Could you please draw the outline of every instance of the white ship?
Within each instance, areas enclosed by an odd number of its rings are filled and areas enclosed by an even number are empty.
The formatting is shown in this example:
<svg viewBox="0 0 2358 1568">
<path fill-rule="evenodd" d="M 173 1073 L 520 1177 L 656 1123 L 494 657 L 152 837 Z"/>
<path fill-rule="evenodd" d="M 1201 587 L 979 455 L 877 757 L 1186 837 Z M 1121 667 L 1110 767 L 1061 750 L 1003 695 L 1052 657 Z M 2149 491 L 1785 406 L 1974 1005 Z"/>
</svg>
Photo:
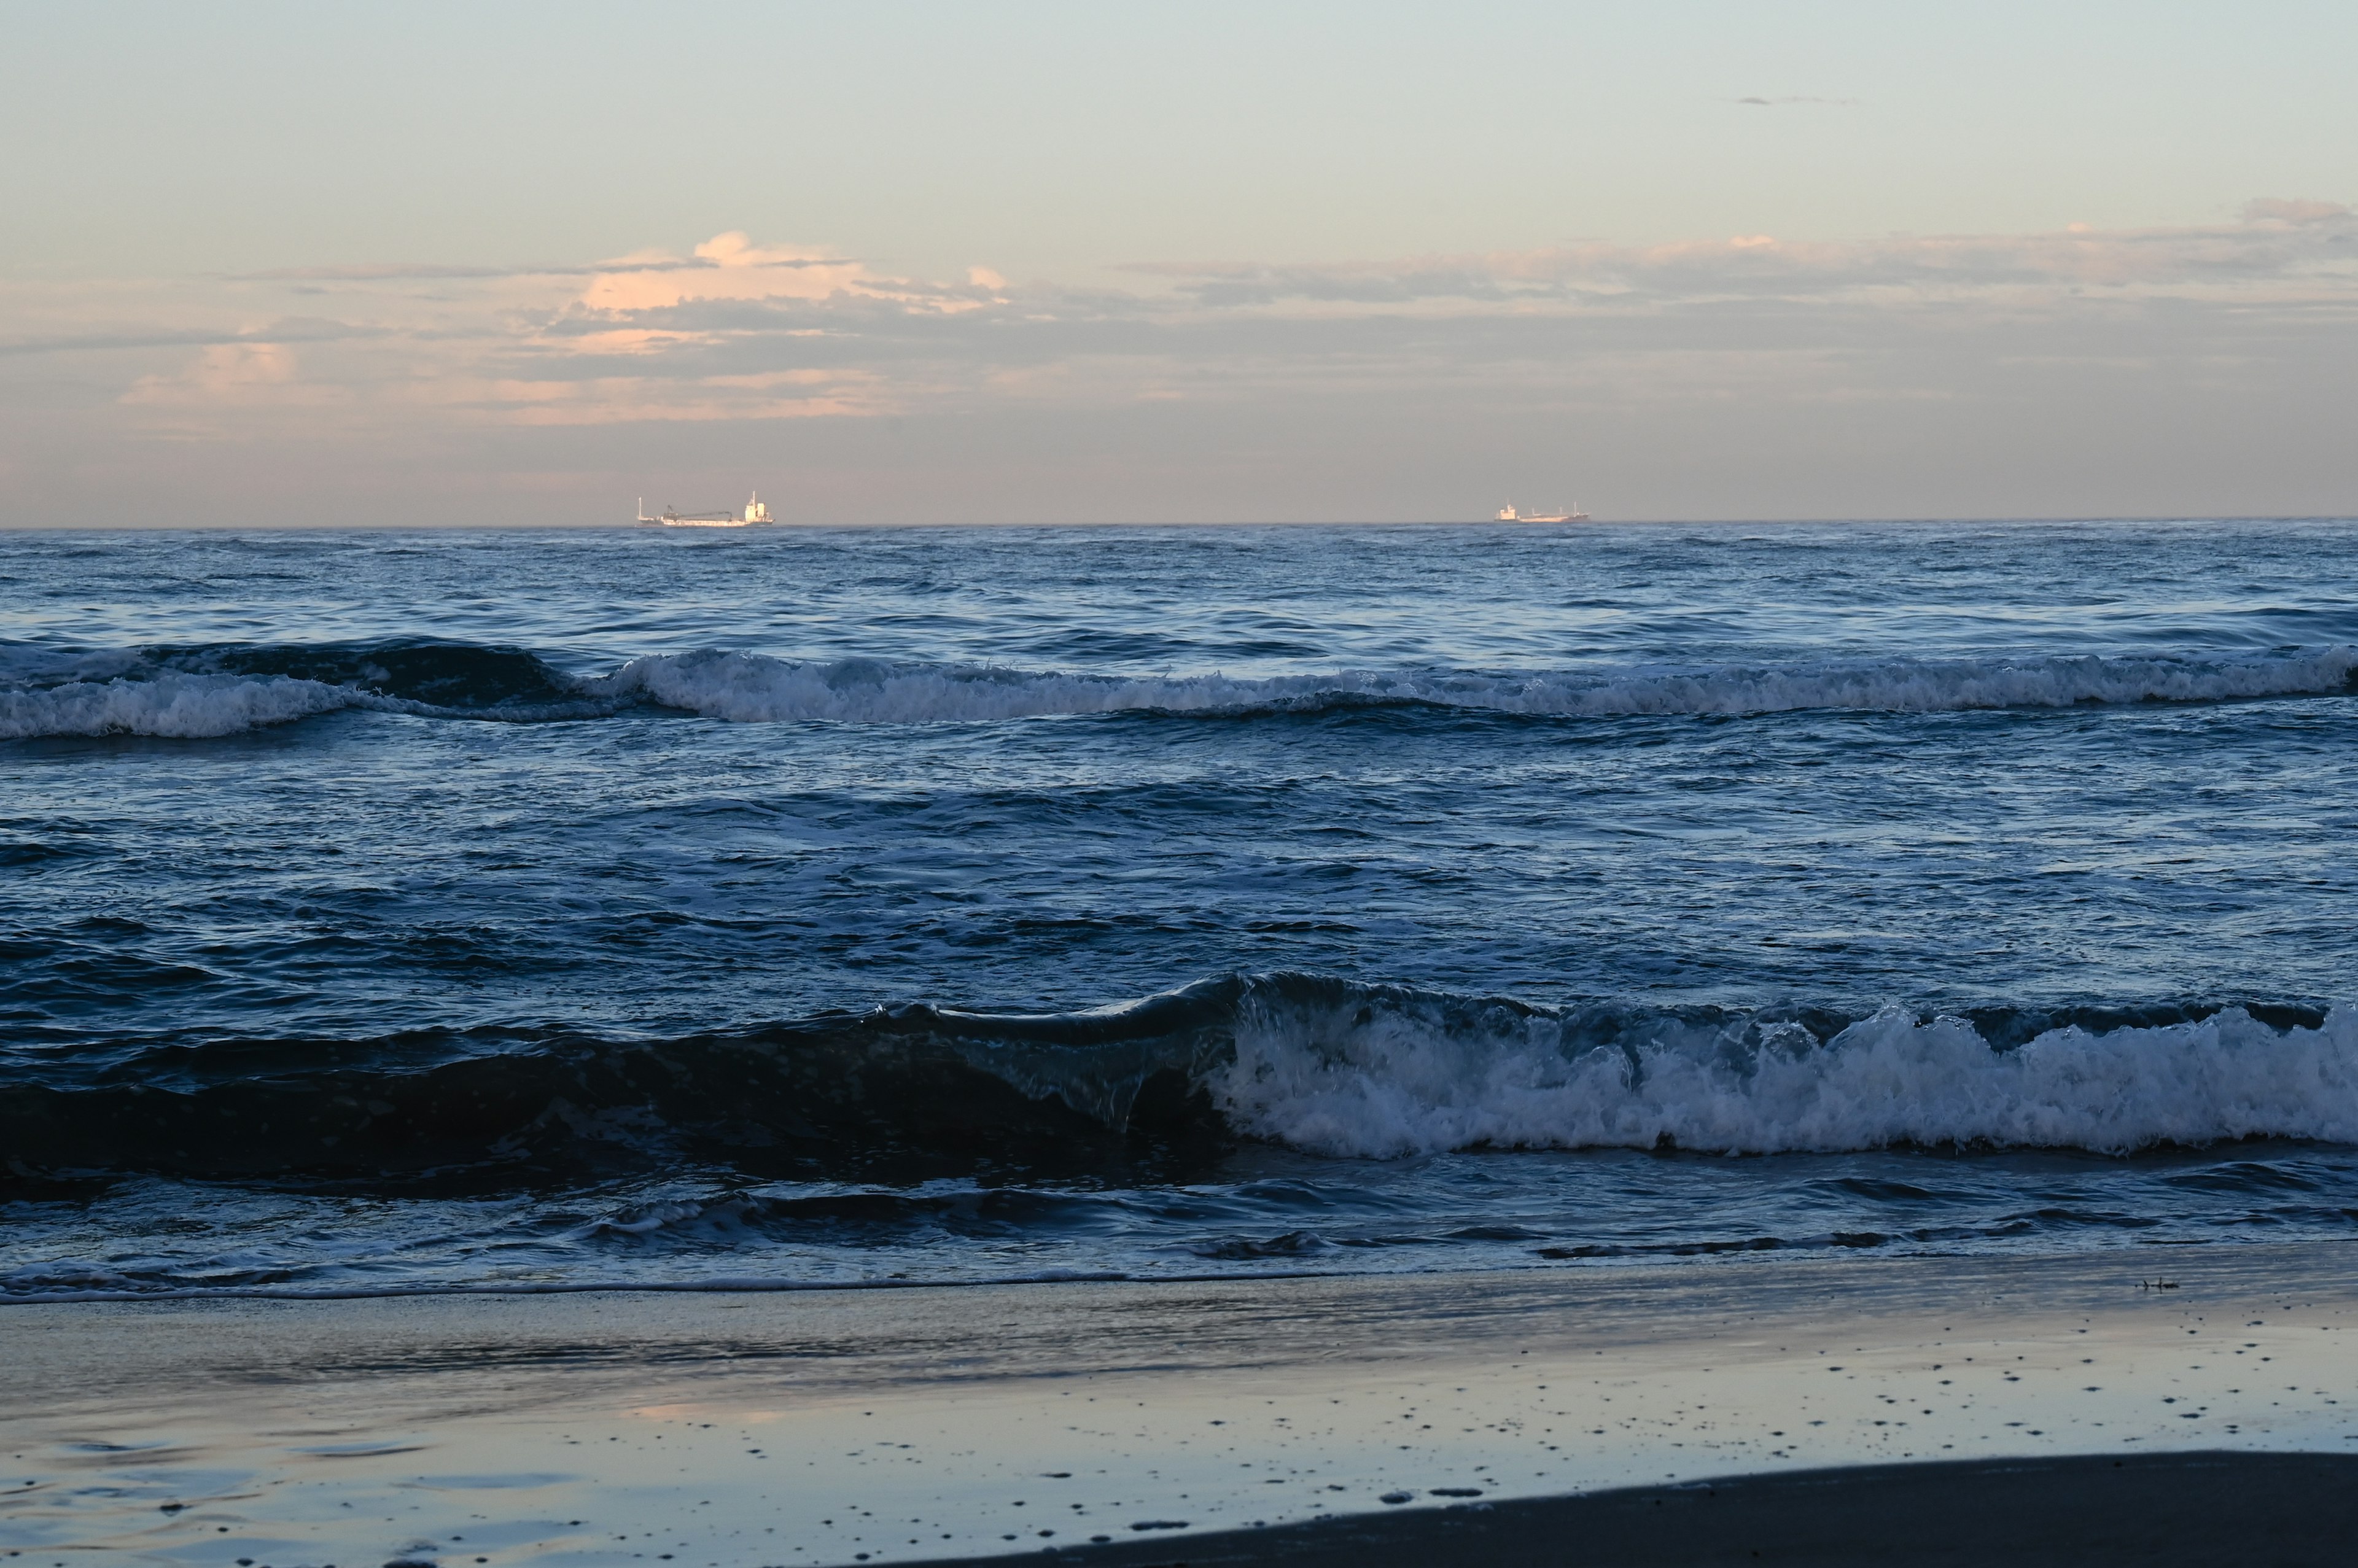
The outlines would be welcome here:
<svg viewBox="0 0 2358 1568">
<path fill-rule="evenodd" d="M 771 524 L 773 520 L 766 504 L 760 502 L 756 491 L 741 513 L 726 510 L 683 514 L 668 505 L 662 514 L 652 516 L 645 514 L 643 496 L 638 503 L 637 523 L 676 527 L 741 527 Z"/>
<path fill-rule="evenodd" d="M 1496 520 L 1501 522 L 1536 524 L 1557 524 L 1589 520 L 1588 514 L 1579 509 L 1577 503 L 1568 510 L 1551 512 L 1522 512 L 1510 503 L 1496 513 Z"/>
</svg>

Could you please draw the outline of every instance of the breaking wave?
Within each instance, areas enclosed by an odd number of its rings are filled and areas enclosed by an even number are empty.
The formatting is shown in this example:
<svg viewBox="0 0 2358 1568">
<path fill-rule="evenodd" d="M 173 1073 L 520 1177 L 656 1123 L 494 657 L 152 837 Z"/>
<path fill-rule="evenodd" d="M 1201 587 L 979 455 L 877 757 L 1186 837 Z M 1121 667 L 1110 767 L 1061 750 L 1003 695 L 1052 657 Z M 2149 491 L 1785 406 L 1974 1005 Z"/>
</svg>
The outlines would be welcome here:
<svg viewBox="0 0 2358 1568">
<path fill-rule="evenodd" d="M 1234 1054 L 1211 1079 L 1224 1115 L 1249 1134 L 1318 1153 L 1383 1158 L 1474 1147 L 1670 1147 L 1729 1153 L 1833 1152 L 1906 1146 L 2070 1148 L 2118 1155 L 2161 1144 L 2192 1145 L 2254 1137 L 2358 1142 L 2358 1011 L 2342 1008 L 2312 1020 L 2263 1022 L 2245 1007 L 2134 1017 L 1999 1011 L 1974 1018 L 1889 1009 L 1858 1020 L 1766 1015 L 1633 1017 L 1613 1009 L 1564 1012 L 1409 991 L 1325 999 L 1249 990 L 1238 1011 Z"/>
<path fill-rule="evenodd" d="M 684 1038 L 611 1041 L 550 1032 L 428 1033 L 364 1041 L 220 1041 L 146 1048 L 78 1074 L 59 1063 L 0 1087 L 0 1144 L 16 1176 L 135 1170 L 217 1176 L 419 1172 L 470 1165 L 554 1168 L 581 1162 L 664 1169 L 687 1162 L 795 1177 L 1105 1169 L 1157 1151 L 1211 1152 L 1250 1139 L 1333 1158 L 1383 1159 L 1472 1148 L 1667 1148 L 1739 1155 L 1921 1148 L 2083 1150 L 2112 1155 L 2259 1137 L 2358 1144 L 2358 1010 L 2210 1004 L 2121 1010 L 1989 1009 L 1967 1014 L 1660 1008 L 1607 1002 L 1564 1008 L 1295 973 L 1227 976 L 1112 1009 L 1015 1016 L 913 1005 Z"/>
<path fill-rule="evenodd" d="M 973 665 L 896 665 L 871 660 L 821 664 L 711 652 L 636 659 L 609 678 L 611 689 L 639 693 L 663 705 L 740 721 L 831 720 L 867 723 L 965 721 L 1121 711 L 1241 712 L 1381 703 L 1471 708 L 1532 716 L 1735 715 L 1819 708 L 1921 711 L 2153 701 L 2206 701 L 2346 690 L 2358 674 L 2358 648 L 2334 647 L 2247 660 L 2073 657 L 1951 661 L 1887 660 L 1786 666 L 1729 666 L 1698 671 L 1599 670 L 1517 673 L 1363 672 L 1243 679 L 1215 676 L 1139 678 L 1029 672 Z"/>
<path fill-rule="evenodd" d="M 172 646 L 81 654 L 0 645 L 0 739 L 120 734 L 188 739 L 214 738 L 353 708 L 440 718 L 544 721 L 600 717 L 627 706 L 522 650 L 417 639 L 350 643 Z"/>
<path fill-rule="evenodd" d="M 146 680 L 75 681 L 38 691 L 0 691 L 0 739 L 118 734 L 197 739 L 219 737 L 303 719 L 352 706 L 357 698 L 345 690 L 305 681 L 165 673 Z"/>
<path fill-rule="evenodd" d="M 525 650 L 412 640 L 355 643 L 167 647 L 90 655 L 0 648 L 0 738 L 117 734 L 211 738 L 355 707 L 441 718 L 533 722 L 592 719 L 641 705 L 740 722 L 825 722 L 895 725 L 1117 713 L 1243 715 L 1408 705 L 1547 718 L 1754 714 L 1813 709 L 1918 712 L 2145 702 L 2204 702 L 2358 690 L 2358 648 L 2336 645 L 2239 658 L 2059 656 L 1865 660 L 1692 669 L 1607 668 L 1520 672 L 1352 671 L 1249 679 L 1217 675 L 1137 676 L 874 660 L 805 661 L 711 650 L 640 657 L 600 677 L 570 675 Z"/>
</svg>

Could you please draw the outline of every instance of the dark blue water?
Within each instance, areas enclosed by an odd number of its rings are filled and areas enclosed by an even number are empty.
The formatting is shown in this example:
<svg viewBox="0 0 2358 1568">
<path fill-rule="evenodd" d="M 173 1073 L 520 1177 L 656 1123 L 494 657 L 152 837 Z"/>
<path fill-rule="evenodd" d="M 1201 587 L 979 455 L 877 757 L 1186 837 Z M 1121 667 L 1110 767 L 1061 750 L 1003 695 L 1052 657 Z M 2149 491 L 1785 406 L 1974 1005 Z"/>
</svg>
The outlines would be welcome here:
<svg viewBox="0 0 2358 1568">
<path fill-rule="evenodd" d="M 1483 1266 L 1754 1249 L 2045 1249 L 2349 1233 L 2357 1215 L 2358 524 L 2298 524 L 0 535 L 0 1293 L 715 1280 L 827 1281 Z"/>
</svg>

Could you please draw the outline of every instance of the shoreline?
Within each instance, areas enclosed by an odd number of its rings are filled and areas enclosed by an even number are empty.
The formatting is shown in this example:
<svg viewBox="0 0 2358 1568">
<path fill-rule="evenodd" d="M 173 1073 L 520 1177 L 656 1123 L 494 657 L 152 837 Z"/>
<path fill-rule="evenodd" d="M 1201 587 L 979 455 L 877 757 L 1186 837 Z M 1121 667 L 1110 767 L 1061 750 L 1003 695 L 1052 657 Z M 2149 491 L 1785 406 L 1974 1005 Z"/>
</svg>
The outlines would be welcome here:
<svg viewBox="0 0 2358 1568">
<path fill-rule="evenodd" d="M 2203 1256 L 2214 1264 L 2247 1248 L 2264 1261 L 2285 1249 L 2335 1247 L 2345 1242 L 2310 1238 L 2294 1242 L 2149 1243 L 2064 1252 L 1995 1253 L 1891 1252 L 1870 1256 L 1847 1249 L 1799 1247 L 1701 1249 L 1690 1255 L 1583 1258 L 1505 1267 L 1381 1270 L 1300 1268 L 1250 1272 L 1143 1273 L 1121 1271 L 1056 1270 L 964 1279 L 869 1278 L 808 1281 L 754 1276 L 675 1280 L 501 1281 L 377 1286 L 221 1286 L 148 1291 L 112 1289 L 68 1290 L 0 1295 L 0 1311 L 52 1306 L 166 1306 L 192 1303 L 318 1303 L 562 1296 L 782 1295 L 1042 1289 L 1098 1286 L 1173 1287 L 1261 1285 L 1308 1281 L 1357 1281 L 1373 1283 L 1473 1279 L 1503 1282 L 1534 1277 L 1690 1279 L 1708 1271 L 1841 1269 L 1847 1282 L 1867 1283 L 1867 1270 L 1944 1265 L 1964 1270 L 2115 1262 L 2137 1255 L 2152 1259 L 2157 1280 L 2173 1273 L 2168 1259 Z M 2181 1282 L 2169 1279 L 2158 1289 L 2179 1290 Z"/>
<path fill-rule="evenodd" d="M 2140 1476 L 2201 1453 L 2287 1475 L 2358 1456 L 2358 1243 L 2175 1249 L 2160 1291 L 2149 1251 L 2046 1258 L 1740 1259 L 1473 1274 L 1363 1275 L 739 1292 L 706 1291 L 15 1303 L 0 1368 L 0 1535 L 32 1560 L 42 1547 L 173 1563 L 372 1564 L 396 1560 L 535 1564 L 958 1563 L 1075 1548 L 1108 1563 L 1270 1561 L 1369 1530 L 1444 1563 L 1447 1532 L 1596 1516 L 1605 1498 L 1783 1488 L 1799 1478 L 2066 1465 L 2091 1454 Z"/>
</svg>

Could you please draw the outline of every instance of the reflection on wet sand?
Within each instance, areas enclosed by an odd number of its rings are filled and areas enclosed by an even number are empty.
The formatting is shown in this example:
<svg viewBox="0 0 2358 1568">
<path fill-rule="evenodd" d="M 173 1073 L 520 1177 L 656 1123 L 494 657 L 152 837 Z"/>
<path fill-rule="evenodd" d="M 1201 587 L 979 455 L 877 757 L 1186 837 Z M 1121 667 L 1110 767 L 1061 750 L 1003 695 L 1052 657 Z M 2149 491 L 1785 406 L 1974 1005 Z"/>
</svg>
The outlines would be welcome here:
<svg viewBox="0 0 2358 1568">
<path fill-rule="evenodd" d="M 1502 1275 L 1274 1281 L 1184 1287 L 1079 1284 L 895 1292 L 517 1297 L 11 1307 L 0 1315 L 12 1352 L 0 1374 L 0 1533 L 30 1562 L 92 1551 L 178 1563 L 706 1563 L 892 1562 L 1065 1547 L 1814 1467 L 2029 1455 L 2358 1451 L 2358 1357 L 2346 1249 L 2325 1245 L 2180 1252 L 2159 1292 L 2149 1250 L 2050 1260 L 1717 1261 L 1676 1269 L 1578 1268 Z"/>
</svg>

